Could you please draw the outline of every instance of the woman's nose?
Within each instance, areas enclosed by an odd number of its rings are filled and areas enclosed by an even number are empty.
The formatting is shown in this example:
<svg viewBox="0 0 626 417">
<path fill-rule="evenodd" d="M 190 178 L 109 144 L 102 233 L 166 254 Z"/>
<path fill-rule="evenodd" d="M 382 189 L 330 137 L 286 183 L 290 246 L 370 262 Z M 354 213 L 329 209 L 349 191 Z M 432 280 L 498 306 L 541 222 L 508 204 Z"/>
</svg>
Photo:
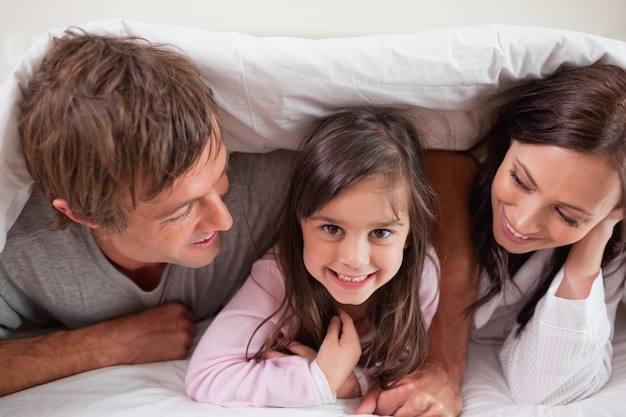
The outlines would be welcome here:
<svg viewBox="0 0 626 417">
<path fill-rule="evenodd" d="M 514 209 L 509 212 L 511 217 L 508 219 L 514 229 L 521 234 L 528 235 L 538 232 L 542 223 L 543 211 L 541 207 L 533 201 L 531 199 L 523 204 L 517 205 Z"/>
</svg>

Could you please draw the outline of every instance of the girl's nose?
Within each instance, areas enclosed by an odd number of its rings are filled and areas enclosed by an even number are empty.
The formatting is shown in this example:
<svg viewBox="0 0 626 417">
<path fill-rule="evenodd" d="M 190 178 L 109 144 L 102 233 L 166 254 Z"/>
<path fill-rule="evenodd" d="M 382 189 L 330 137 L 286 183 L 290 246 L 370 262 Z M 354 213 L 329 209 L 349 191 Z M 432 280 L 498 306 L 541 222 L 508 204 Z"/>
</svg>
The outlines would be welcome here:
<svg viewBox="0 0 626 417">
<path fill-rule="evenodd" d="M 342 240 L 339 246 L 338 258 L 339 262 L 352 268 L 358 268 L 369 263 L 369 245 L 366 239 L 358 237 L 347 237 Z"/>
</svg>

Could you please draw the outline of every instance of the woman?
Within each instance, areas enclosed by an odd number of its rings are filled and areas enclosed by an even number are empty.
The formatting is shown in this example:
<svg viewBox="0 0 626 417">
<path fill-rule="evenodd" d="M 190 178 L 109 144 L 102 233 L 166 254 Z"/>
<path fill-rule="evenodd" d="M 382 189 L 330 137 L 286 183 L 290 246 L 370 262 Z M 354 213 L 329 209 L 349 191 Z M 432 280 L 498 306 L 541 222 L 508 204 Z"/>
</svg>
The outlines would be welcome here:
<svg viewBox="0 0 626 417">
<path fill-rule="evenodd" d="M 512 98 L 504 103 L 496 113 L 494 125 L 481 142 L 488 144 L 486 159 L 473 196 L 476 221 L 473 235 L 483 268 L 478 300 L 473 306 L 475 327 L 473 334 L 477 340 L 504 340 L 500 361 L 514 401 L 518 403 L 564 404 L 591 395 L 605 384 L 611 373 L 612 332 L 617 306 L 622 297 L 625 275 L 623 210 L 625 206 L 626 162 L 626 71 L 615 66 L 600 65 L 581 68 L 562 69 L 546 79 L 530 81 L 512 90 Z"/>
</svg>

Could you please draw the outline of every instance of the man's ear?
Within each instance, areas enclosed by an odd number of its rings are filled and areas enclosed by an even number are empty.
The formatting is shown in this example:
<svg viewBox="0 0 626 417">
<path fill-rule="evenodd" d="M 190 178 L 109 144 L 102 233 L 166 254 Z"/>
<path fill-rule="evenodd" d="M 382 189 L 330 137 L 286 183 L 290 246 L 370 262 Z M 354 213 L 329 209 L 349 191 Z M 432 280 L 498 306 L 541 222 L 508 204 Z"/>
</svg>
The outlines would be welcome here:
<svg viewBox="0 0 626 417">
<path fill-rule="evenodd" d="M 76 214 L 69 206 L 68 202 L 65 199 L 57 198 L 52 201 L 52 205 L 58 210 L 65 215 L 70 219 L 75 222 L 82 224 L 84 224 L 88 227 L 93 228 L 98 228 L 97 223 L 91 220 L 86 222 L 81 220 Z"/>
</svg>

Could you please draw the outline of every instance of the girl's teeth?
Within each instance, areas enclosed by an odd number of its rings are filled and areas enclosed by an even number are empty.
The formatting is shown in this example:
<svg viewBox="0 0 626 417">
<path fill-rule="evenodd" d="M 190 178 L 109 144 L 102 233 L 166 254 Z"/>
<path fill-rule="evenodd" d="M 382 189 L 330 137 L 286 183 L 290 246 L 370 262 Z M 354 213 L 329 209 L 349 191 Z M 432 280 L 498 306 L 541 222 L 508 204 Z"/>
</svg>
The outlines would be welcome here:
<svg viewBox="0 0 626 417">
<path fill-rule="evenodd" d="M 348 277 L 342 274 L 337 274 L 337 277 L 341 280 L 347 282 L 356 283 L 364 281 L 367 277 L 369 275 L 364 275 L 356 277 Z"/>
</svg>

